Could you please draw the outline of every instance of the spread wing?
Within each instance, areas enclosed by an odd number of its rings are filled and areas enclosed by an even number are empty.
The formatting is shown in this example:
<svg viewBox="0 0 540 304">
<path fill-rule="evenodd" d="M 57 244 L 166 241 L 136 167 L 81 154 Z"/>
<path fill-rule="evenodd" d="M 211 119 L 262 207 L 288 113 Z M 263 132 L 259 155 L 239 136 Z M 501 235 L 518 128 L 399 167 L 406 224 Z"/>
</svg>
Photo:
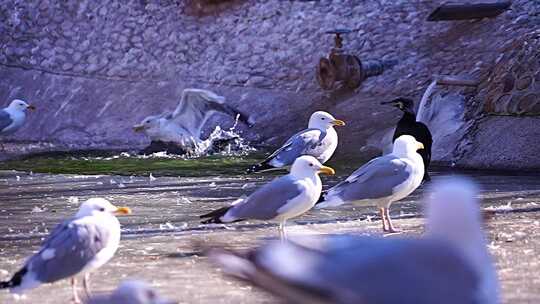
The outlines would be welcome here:
<svg viewBox="0 0 540 304">
<path fill-rule="evenodd" d="M 211 91 L 199 89 L 184 89 L 180 102 L 170 118 L 184 129 L 188 130 L 194 137 L 199 138 L 202 129 L 205 123 L 212 114 L 217 112 L 226 114 L 234 118 L 239 114 L 239 120 L 246 124 L 249 124 L 249 120 L 248 116 L 236 109 L 225 103 L 225 97 L 218 95 Z"/>
<path fill-rule="evenodd" d="M 318 129 L 306 129 L 290 137 L 285 144 L 269 156 L 263 163 L 269 163 L 275 166 L 279 167 L 292 165 L 292 164 L 296 158 L 317 147 L 325 137 L 326 133 Z"/>
</svg>

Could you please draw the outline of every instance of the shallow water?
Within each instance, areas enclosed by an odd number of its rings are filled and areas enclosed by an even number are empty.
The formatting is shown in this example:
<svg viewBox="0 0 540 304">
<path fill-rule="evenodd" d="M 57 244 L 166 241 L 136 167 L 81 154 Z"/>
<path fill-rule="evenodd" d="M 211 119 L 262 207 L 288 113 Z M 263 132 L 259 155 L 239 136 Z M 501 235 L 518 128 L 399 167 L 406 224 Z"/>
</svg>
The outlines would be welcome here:
<svg viewBox="0 0 540 304">
<path fill-rule="evenodd" d="M 194 245 L 219 242 L 243 249 L 263 238 L 276 237 L 275 223 L 247 222 L 228 225 L 200 225 L 198 215 L 228 204 L 240 196 L 254 191 L 257 187 L 271 179 L 274 175 L 244 175 L 242 171 L 259 157 L 227 159 L 218 157 L 195 160 L 169 159 L 133 159 L 129 158 L 93 159 L 102 166 L 83 165 L 82 159 L 66 159 L 43 158 L 13 163 L 11 168 L 33 170 L 33 174 L 16 171 L 0 171 L 0 279 L 4 279 L 24 261 L 24 257 L 36 250 L 41 239 L 62 219 L 75 213 L 80 202 L 90 197 L 105 197 L 117 205 L 126 205 L 133 209 L 134 215 L 121 218 L 124 239 L 116 258 L 94 277 L 95 290 L 109 290 L 125 275 L 145 278 L 156 285 L 167 294 L 186 303 L 209 301 L 221 303 L 262 303 L 274 301 L 269 296 L 237 282 L 225 279 L 202 257 Z M 534 228 L 539 219 L 540 201 L 540 177 L 528 174 L 437 170 L 432 174 L 435 179 L 440 175 L 460 173 L 471 176 L 483 186 L 483 207 L 497 211 L 497 221 L 515 222 L 529 219 Z M 379 224 L 375 208 L 364 206 L 341 208 L 337 210 L 311 211 L 288 225 L 292 233 L 360 232 L 379 233 Z M 391 210 L 396 226 L 404 228 L 414 234 L 422 231 L 420 196 L 424 190 L 423 186 L 407 199 L 392 206 Z M 65 282 L 51 285 L 58 293 L 42 299 L 49 287 L 39 288 L 29 293 L 26 303 L 66 303 L 69 298 L 69 285 Z M 513 247 L 509 247 L 500 263 L 509 267 L 508 273 L 517 277 L 506 283 L 522 286 L 523 274 L 514 273 L 521 262 L 524 268 L 534 267 L 534 261 L 514 261 Z M 505 246 L 512 243 L 505 238 L 518 238 L 510 228 L 494 225 L 498 227 L 490 232 L 494 242 L 500 241 Z M 355 169 L 344 164 L 334 164 L 339 174 L 333 177 L 323 177 L 325 186 L 329 186 Z M 513 303 L 531 300 L 533 287 L 526 292 L 509 296 Z M 530 244 L 532 252 L 537 254 L 540 242 L 536 233 Z M 0 290 L 0 303 L 11 303 L 12 298 Z M 74 172 L 78 174 L 48 174 L 49 169 L 53 172 Z M 521 254 L 530 253 L 521 247 L 515 247 Z M 109 175 L 107 170 L 124 175 Z M 80 173 L 97 173 L 101 175 L 84 175 Z"/>
</svg>

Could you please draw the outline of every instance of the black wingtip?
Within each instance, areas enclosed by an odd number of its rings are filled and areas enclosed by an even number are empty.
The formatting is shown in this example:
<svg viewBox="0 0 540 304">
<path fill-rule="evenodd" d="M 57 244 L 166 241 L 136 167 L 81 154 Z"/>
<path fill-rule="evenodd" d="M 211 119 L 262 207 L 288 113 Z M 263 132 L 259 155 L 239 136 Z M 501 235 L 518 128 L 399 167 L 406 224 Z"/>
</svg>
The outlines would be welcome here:
<svg viewBox="0 0 540 304">
<path fill-rule="evenodd" d="M 250 174 L 255 173 L 262 172 L 262 171 L 274 169 L 275 168 L 267 163 L 263 162 L 264 163 L 261 163 L 254 165 L 246 170 L 246 174 Z"/>
<path fill-rule="evenodd" d="M 4 289 L 11 288 L 19 286 L 22 282 L 23 277 L 26 273 L 28 268 L 24 267 L 13 275 L 13 277 L 8 281 L 4 281 L 0 282 L 0 289 Z"/>
<path fill-rule="evenodd" d="M 210 212 L 199 216 L 200 219 L 207 219 L 200 222 L 203 224 L 212 224 L 212 223 L 216 224 L 223 223 L 220 218 L 232 207 L 230 206 L 226 206 Z"/>
</svg>

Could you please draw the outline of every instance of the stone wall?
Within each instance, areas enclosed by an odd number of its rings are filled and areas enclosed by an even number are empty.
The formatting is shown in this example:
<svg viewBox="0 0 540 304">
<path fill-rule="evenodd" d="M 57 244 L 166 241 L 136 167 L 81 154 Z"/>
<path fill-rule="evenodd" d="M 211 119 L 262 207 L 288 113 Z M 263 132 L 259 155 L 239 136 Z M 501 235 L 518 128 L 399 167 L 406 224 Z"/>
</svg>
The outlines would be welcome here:
<svg viewBox="0 0 540 304">
<path fill-rule="evenodd" d="M 27 126 L 9 139 L 15 143 L 46 142 L 56 147 L 83 148 L 121 148 L 136 147 L 145 143 L 145 138 L 130 132 L 130 126 L 145 116 L 174 106 L 183 88 L 193 86 L 211 89 L 227 97 L 235 105 L 254 114 L 257 125 L 245 133 L 247 137 L 257 143 L 276 145 L 290 134 L 304 126 L 310 113 L 324 108 L 350 123 L 341 131 L 339 154 L 371 156 L 379 152 L 376 138 L 388 131 L 397 120 L 399 113 L 379 105 L 380 101 L 399 96 L 406 96 L 418 100 L 434 74 L 467 74 L 487 80 L 497 60 L 511 43 L 533 32 L 540 24 L 540 2 L 521 0 L 513 1 L 512 9 L 495 18 L 478 21 L 426 22 L 429 12 L 445 1 L 396 1 L 392 0 L 364 1 L 228 1 L 215 5 L 192 1 L 60 1 L 44 0 L 39 1 L 8 1 L 0 3 L 0 71 L 3 80 L 0 86 L 0 100 L 7 102 L 13 98 L 24 98 L 36 104 L 42 110 L 32 115 Z M 335 28 L 348 28 L 356 30 L 345 37 L 345 46 L 363 59 L 397 60 L 397 64 L 381 76 L 368 79 L 355 91 L 340 89 L 330 93 L 320 89 L 315 79 L 315 67 L 320 57 L 327 54 L 334 40 L 323 32 Z M 483 100 L 470 99 L 471 120 L 483 117 Z M 463 157 L 472 151 L 462 146 L 451 157 L 443 160 L 467 164 Z M 478 90 L 456 90 L 460 95 L 482 96 Z M 474 144 L 476 131 L 467 138 Z M 540 167 L 539 160 L 530 166 Z"/>
</svg>

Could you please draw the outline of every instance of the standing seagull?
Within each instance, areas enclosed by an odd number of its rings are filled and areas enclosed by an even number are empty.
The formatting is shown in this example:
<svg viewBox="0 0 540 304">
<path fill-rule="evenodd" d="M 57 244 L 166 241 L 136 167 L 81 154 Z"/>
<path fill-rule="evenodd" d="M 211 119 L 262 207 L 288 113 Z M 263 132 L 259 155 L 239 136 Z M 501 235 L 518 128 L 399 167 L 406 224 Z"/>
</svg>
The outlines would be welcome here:
<svg viewBox="0 0 540 304">
<path fill-rule="evenodd" d="M 431 152 L 433 140 L 432 135 L 428 127 L 423 123 L 416 120 L 416 116 L 414 108 L 414 104 L 412 100 L 404 98 L 398 98 L 388 102 L 383 102 L 380 104 L 389 104 L 403 111 L 403 115 L 396 127 L 393 137 L 393 142 L 402 135 L 412 135 L 418 141 L 424 145 L 424 149 L 419 151 L 424 163 L 424 175 L 423 180 L 428 181 L 430 180 L 430 178 L 428 170 L 431 159 Z"/>
<path fill-rule="evenodd" d="M 185 89 L 182 93 L 181 99 L 177 107 L 173 113 L 167 112 L 158 115 L 148 116 L 140 123 L 133 127 L 136 132 L 144 132 L 152 141 L 171 142 L 178 144 L 187 151 L 193 151 L 203 141 L 200 137 L 202 128 L 211 115 L 218 112 L 226 114 L 232 117 L 238 117 L 239 120 L 248 126 L 252 124 L 248 116 L 225 103 L 225 97 L 218 95 L 211 91 L 199 89 Z"/>
<path fill-rule="evenodd" d="M 329 113 L 322 111 L 317 111 L 312 114 L 308 124 L 308 128 L 294 135 L 286 141 L 286 143 L 262 162 L 250 168 L 247 173 L 257 172 L 290 166 L 296 158 L 302 155 L 310 155 L 316 158 L 323 164 L 330 159 L 337 147 L 338 141 L 338 137 L 336 132 L 333 127 L 336 126 L 344 126 L 345 122 L 336 119 Z"/>
<path fill-rule="evenodd" d="M 33 106 L 28 104 L 22 100 L 16 99 L 11 102 L 9 106 L 0 110 L 0 135 L 8 135 L 13 133 L 20 129 L 24 123 L 26 119 L 26 110 L 33 110 L 36 108 Z"/>
<path fill-rule="evenodd" d="M 284 176 L 277 178 L 260 188 L 248 197 L 237 201 L 230 206 L 221 208 L 199 217 L 204 218 L 209 218 L 202 223 L 226 223 L 252 219 L 263 220 L 274 220 L 280 222 L 279 229 L 281 239 L 285 239 L 284 225 L 287 220 L 298 216 L 306 212 L 313 207 L 317 200 L 320 196 L 322 188 L 322 184 L 318 174 L 322 173 L 331 175 L 335 174 L 334 169 L 322 165 L 318 160 L 311 156 L 306 155 L 296 159 L 292 166 L 290 173 Z"/>
<path fill-rule="evenodd" d="M 101 295 L 95 296 L 89 299 L 85 304 L 174 304 L 179 302 L 172 301 L 162 298 L 154 289 L 145 282 L 130 280 L 121 283 L 115 291 L 109 295 Z"/>
<path fill-rule="evenodd" d="M 220 265 L 226 273 L 252 283 L 283 298 L 289 303 L 333 303 L 346 304 L 367 303 L 390 304 L 465 304 L 499 304 L 499 285 L 496 272 L 487 248 L 482 227 L 476 186 L 466 179 L 454 177 L 435 183 L 432 195 L 428 200 L 426 236 L 421 238 L 381 238 L 352 235 L 316 236 L 300 238 L 290 242 L 271 242 L 259 248 L 242 254 L 214 248 L 209 252 L 211 260 Z"/>
<path fill-rule="evenodd" d="M 113 215 L 120 215 L 132 213 L 128 207 L 116 207 L 103 198 L 92 198 L 83 203 L 73 219 L 68 220 L 58 225 L 43 243 L 41 249 L 27 260 L 23 268 L 16 272 L 8 282 L 0 282 L 0 289 L 7 288 L 14 293 L 22 293 L 26 290 L 34 288 L 44 283 L 50 283 L 70 277 L 73 293 L 73 299 L 74 303 L 80 303 L 76 286 L 75 274 L 84 274 L 84 288 L 87 296 L 89 296 L 89 274 L 109 261 L 115 253 L 119 245 L 120 237 L 120 225 L 118 219 Z"/>
<path fill-rule="evenodd" d="M 409 135 L 401 135 L 394 143 L 392 153 L 387 155 L 376 158 L 367 163 L 355 171 L 345 180 L 339 183 L 327 191 L 322 201 L 316 207 L 317 209 L 337 206 L 350 203 L 361 204 L 369 202 L 373 202 L 379 207 L 382 221 L 383 232 L 396 232 L 390 218 L 389 212 L 389 208 L 392 203 L 406 197 L 410 194 L 421 184 L 424 173 L 424 167 L 422 159 L 416 150 L 423 149 L 423 144 L 415 140 L 415 138 Z"/>
</svg>

